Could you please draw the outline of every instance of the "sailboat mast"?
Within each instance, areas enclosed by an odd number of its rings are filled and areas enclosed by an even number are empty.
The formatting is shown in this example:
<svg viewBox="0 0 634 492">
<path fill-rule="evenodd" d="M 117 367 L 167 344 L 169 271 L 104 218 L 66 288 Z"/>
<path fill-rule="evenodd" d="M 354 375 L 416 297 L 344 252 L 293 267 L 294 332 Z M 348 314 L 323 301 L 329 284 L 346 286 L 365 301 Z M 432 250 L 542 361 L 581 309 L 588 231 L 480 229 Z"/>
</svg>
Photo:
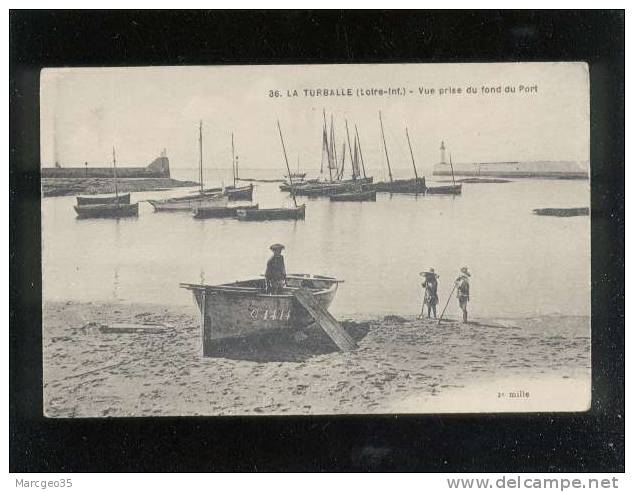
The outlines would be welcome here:
<svg viewBox="0 0 634 492">
<path fill-rule="evenodd" d="M 293 187 L 292 175 L 288 161 L 284 142 L 279 120 L 277 120 L 277 124 L 280 137 L 284 156 L 287 168 L 289 181 L 291 189 L 291 195 L 293 199 L 296 208 L 298 207 L 295 194 L 295 191 Z"/>
<path fill-rule="evenodd" d="M 413 168 L 416 181 L 418 181 L 418 176 L 414 158 L 414 156 L 409 136 L 408 129 L 406 126 L 406 134 L 409 148 L 412 160 Z"/>
<path fill-rule="evenodd" d="M 235 155 L 234 140 L 234 136 L 232 132 L 231 136 L 232 156 L 232 163 L 233 181 L 233 185 L 235 189 L 236 183 L 236 166 Z"/>
<path fill-rule="evenodd" d="M 324 123 L 323 132 L 324 146 L 326 151 L 330 180 L 332 183 L 332 166 L 331 161 L 332 163 L 331 151 L 328 140 L 328 136 L 327 123 L 325 113 L 325 108 L 323 114 Z"/>
<path fill-rule="evenodd" d="M 360 157 L 361 161 L 364 178 L 367 178 L 364 163 L 361 146 L 360 139 L 358 132 L 357 126 L 355 123 L 355 128 L 356 138 L 358 142 L 359 152 Z"/>
<path fill-rule="evenodd" d="M 348 124 L 346 118 L 345 122 L 346 132 L 348 144 L 348 147 L 350 151 L 351 160 L 352 164 L 351 163 L 352 169 L 352 174 L 353 180 L 357 178 L 356 171 L 357 166 L 358 168 L 358 164 L 355 162 L 356 158 L 353 158 L 352 149 L 352 147 L 350 142 L 350 138 Z"/>
<path fill-rule="evenodd" d="M 202 120 L 200 120 L 199 125 L 199 174 L 200 190 L 201 196 L 204 192 L 203 183 L 203 164 L 202 166 L 203 158 L 203 148 L 202 125 Z"/>
<path fill-rule="evenodd" d="M 346 146 L 345 141 L 342 145 L 342 162 L 340 170 L 339 175 L 338 174 L 340 180 L 343 179 L 345 164 L 346 150 Z"/>
<path fill-rule="evenodd" d="M 116 161 L 115 148 L 113 145 L 113 171 L 114 185 L 115 195 L 118 200 L 118 186 L 117 182 Z"/>
<path fill-rule="evenodd" d="M 455 188 L 455 180 L 453 167 L 452 163 L 451 152 L 450 154 L 450 164 L 452 175 L 452 179 L 453 185 Z"/>
<path fill-rule="evenodd" d="M 390 165 L 388 152 L 385 139 L 383 125 L 382 120 L 381 111 L 379 111 L 379 117 L 380 121 L 381 131 L 383 142 L 389 174 L 390 182 L 393 182 L 393 179 Z"/>
<path fill-rule="evenodd" d="M 337 178 L 339 175 L 338 162 L 336 150 L 335 132 L 334 129 L 334 118 L 332 114 L 331 115 L 331 139 L 332 153 L 333 163 L 337 172 Z"/>
</svg>

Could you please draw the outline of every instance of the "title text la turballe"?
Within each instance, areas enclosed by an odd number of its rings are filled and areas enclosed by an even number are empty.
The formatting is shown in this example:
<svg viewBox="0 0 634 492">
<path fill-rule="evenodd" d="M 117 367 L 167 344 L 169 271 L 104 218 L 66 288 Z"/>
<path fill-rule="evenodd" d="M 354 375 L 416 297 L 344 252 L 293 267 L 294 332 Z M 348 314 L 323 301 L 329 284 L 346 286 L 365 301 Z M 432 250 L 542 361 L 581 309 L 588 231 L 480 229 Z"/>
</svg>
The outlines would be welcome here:
<svg viewBox="0 0 634 492">
<path fill-rule="evenodd" d="M 298 98 L 377 97 L 391 97 L 424 96 L 430 97 L 488 95 L 534 95 L 538 94 L 538 84 L 527 85 L 521 84 L 501 84 L 481 85 L 446 86 L 436 87 L 420 86 L 416 88 L 385 86 L 387 87 L 328 87 L 289 89 L 268 89 L 269 98 Z"/>
</svg>

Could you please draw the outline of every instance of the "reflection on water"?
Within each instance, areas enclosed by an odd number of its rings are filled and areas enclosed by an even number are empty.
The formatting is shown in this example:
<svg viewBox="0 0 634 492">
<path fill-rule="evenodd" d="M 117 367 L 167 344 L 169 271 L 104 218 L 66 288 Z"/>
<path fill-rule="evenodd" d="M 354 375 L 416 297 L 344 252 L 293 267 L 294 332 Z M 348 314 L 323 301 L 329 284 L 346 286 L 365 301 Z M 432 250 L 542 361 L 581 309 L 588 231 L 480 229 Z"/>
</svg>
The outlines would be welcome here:
<svg viewBox="0 0 634 492">
<path fill-rule="evenodd" d="M 280 242 L 286 245 L 286 261 L 288 273 L 306 272 L 331 275 L 344 279 L 331 310 L 336 314 L 414 313 L 420 312 L 420 271 L 433 266 L 439 275 L 440 302 L 443 306 L 460 267 L 467 265 L 472 273 L 471 316 L 521 316 L 535 314 L 589 314 L 590 282 L 590 221 L 588 217 L 559 218 L 534 216 L 532 208 L 588 206 L 590 188 L 587 181 L 524 180 L 505 184 L 465 184 L 460 197 L 392 195 L 378 194 L 376 202 L 332 203 L 325 198 L 300 199 L 307 204 L 306 221 L 247 223 L 229 219 L 195 220 L 187 213 L 154 213 L 149 203 L 140 203 L 139 218 L 75 220 L 74 197 L 46 198 L 42 200 L 43 273 L 44 300 L 116 300 L 170 304 L 191 304 L 190 294 L 178 287 L 179 282 L 225 282 L 260 276 L 264 271 L 270 244 Z M 254 199 L 262 208 L 290 205 L 288 194 L 279 192 L 277 183 L 256 183 Z M 183 194 L 185 189 L 160 192 L 133 193 L 132 201 Z M 459 308 L 452 300 L 446 316 L 455 316 Z"/>
</svg>

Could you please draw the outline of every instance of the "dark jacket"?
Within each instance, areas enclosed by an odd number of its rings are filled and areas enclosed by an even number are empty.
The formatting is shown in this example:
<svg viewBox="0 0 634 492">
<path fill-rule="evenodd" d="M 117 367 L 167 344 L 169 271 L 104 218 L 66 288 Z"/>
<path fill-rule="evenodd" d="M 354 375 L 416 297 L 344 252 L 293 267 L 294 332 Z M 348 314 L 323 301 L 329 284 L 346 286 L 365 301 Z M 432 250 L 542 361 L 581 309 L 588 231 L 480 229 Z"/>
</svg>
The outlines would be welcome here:
<svg viewBox="0 0 634 492">
<path fill-rule="evenodd" d="M 286 280 L 286 273 L 284 259 L 282 255 L 273 255 L 268 261 L 265 276 L 266 280 L 271 281 L 282 280 Z"/>
<path fill-rule="evenodd" d="M 438 283 L 435 278 L 426 278 L 424 282 L 421 284 L 425 291 L 425 303 L 429 305 L 436 305 L 438 302 L 438 298 L 437 291 Z"/>
</svg>

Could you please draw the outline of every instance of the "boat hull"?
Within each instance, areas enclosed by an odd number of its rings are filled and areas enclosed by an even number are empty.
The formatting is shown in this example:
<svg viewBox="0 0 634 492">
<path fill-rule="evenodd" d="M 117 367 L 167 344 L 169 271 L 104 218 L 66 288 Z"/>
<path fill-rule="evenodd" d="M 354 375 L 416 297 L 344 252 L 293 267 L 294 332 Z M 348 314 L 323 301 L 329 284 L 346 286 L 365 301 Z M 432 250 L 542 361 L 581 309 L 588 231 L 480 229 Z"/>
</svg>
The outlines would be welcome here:
<svg viewBox="0 0 634 492">
<path fill-rule="evenodd" d="M 295 208 L 258 209 L 245 209 L 236 211 L 238 220 L 251 221 L 285 220 L 305 220 L 305 204 Z"/>
<path fill-rule="evenodd" d="M 76 197 L 78 207 L 79 206 L 86 205 L 109 204 L 114 204 L 118 202 L 120 204 L 130 204 L 130 193 L 116 196 L 99 197 L 99 196 L 92 197 L 92 196 L 85 197 L 81 196 Z"/>
<path fill-rule="evenodd" d="M 245 206 L 219 207 L 197 207 L 193 209 L 193 215 L 195 219 L 218 218 L 236 218 L 238 210 L 254 210 L 259 208 L 258 204 Z"/>
<path fill-rule="evenodd" d="M 225 193 L 229 200 L 233 201 L 237 201 L 244 200 L 251 201 L 252 199 L 254 186 L 252 184 L 244 187 L 234 188 L 226 188 Z"/>
<path fill-rule="evenodd" d="M 364 191 L 362 192 L 355 192 L 336 194 L 330 196 L 330 201 L 345 202 L 375 201 L 376 201 L 376 191 Z"/>
<path fill-rule="evenodd" d="M 261 279 L 216 286 L 197 284 L 181 284 L 181 287 L 192 291 L 194 300 L 200 314 L 200 323 L 202 335 L 203 356 L 213 356 L 216 340 L 243 337 L 258 333 L 263 333 L 281 330 L 297 330 L 308 326 L 315 321 L 310 315 L 293 297 L 293 292 L 300 288 L 307 289 L 324 309 L 328 308 L 334 299 L 338 285 L 338 280 L 327 277 L 311 278 L 309 275 L 302 278 L 289 278 L 286 286 L 282 293 L 277 295 L 269 294 L 264 291 L 265 281 Z"/>
<path fill-rule="evenodd" d="M 588 216 L 590 213 L 589 207 L 578 207 L 576 208 L 550 208 L 534 209 L 533 212 L 535 215 L 546 216 L 565 217 L 584 216 Z"/>
<path fill-rule="evenodd" d="M 368 185 L 368 188 L 378 192 L 399 193 L 414 193 L 421 194 L 425 193 L 426 187 L 424 178 L 420 178 L 416 179 L 406 179 L 394 180 L 390 182 L 383 182 L 373 183 L 372 185 Z"/>
<path fill-rule="evenodd" d="M 116 218 L 138 216 L 138 203 L 132 204 L 122 204 L 98 204 L 90 205 L 74 206 L 77 216 L 82 219 L 87 218 Z"/>
<path fill-rule="evenodd" d="M 210 208 L 215 207 L 226 207 L 228 202 L 227 198 L 220 195 L 210 195 L 212 196 L 198 197 L 180 197 L 172 199 L 156 200 L 148 200 L 156 212 L 186 211 L 190 211 L 196 208 L 202 207 L 206 207 Z"/>
<path fill-rule="evenodd" d="M 462 185 L 460 184 L 457 185 L 432 187 L 428 187 L 426 190 L 426 194 L 435 195 L 461 195 Z"/>
</svg>

